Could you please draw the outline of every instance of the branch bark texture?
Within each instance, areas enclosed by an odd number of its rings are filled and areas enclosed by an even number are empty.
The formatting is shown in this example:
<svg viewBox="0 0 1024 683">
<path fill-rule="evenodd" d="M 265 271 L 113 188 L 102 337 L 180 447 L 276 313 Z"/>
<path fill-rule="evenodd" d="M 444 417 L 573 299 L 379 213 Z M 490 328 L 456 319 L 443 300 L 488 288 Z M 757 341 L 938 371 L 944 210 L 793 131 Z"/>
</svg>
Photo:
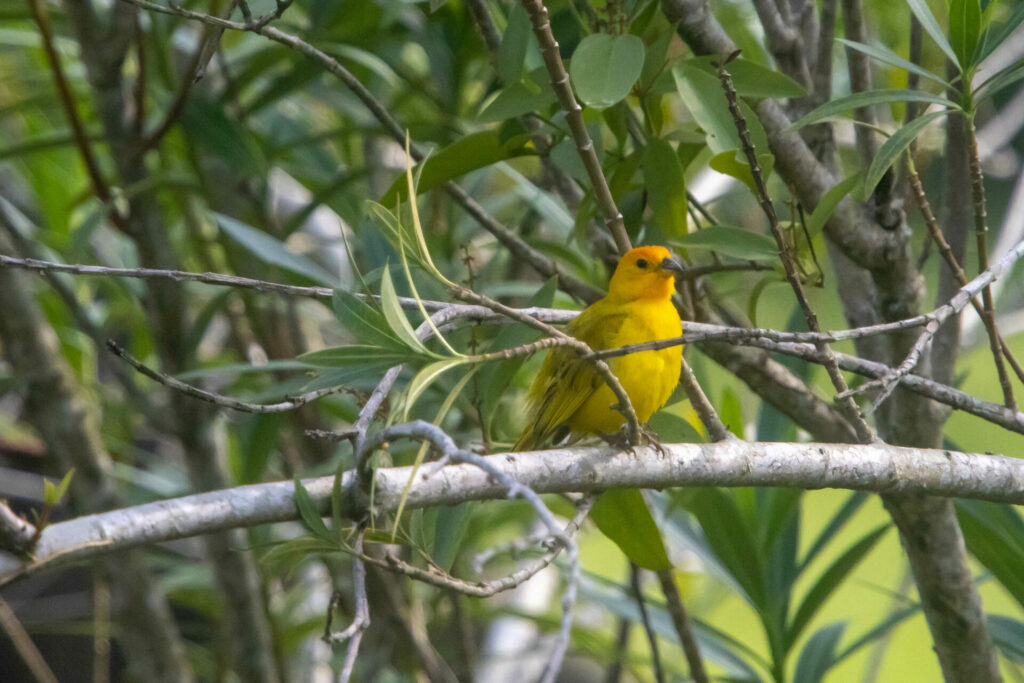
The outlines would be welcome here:
<svg viewBox="0 0 1024 683">
<path fill-rule="evenodd" d="M 632 454 L 605 447 L 578 447 L 496 455 L 489 458 L 494 468 L 537 493 L 588 492 L 619 488 L 663 488 L 683 486 L 778 486 L 810 489 L 837 488 L 918 495 L 951 496 L 1024 505 L 1024 461 L 1016 458 L 941 450 L 908 448 L 877 444 L 753 443 L 732 439 L 708 444 L 663 444 L 664 455 L 652 447 L 638 447 Z M 298 519 L 293 482 L 285 481 L 208 492 L 70 520 L 48 526 L 41 535 L 33 561 L 26 562 L 11 555 L 0 555 L 0 585 L 49 564 L 110 552 L 126 547 L 155 543 L 233 528 Z M 507 487 L 473 465 L 421 466 L 409 492 L 406 509 L 435 507 L 473 500 L 497 500 L 509 497 Z M 414 468 L 402 467 L 376 470 L 374 505 L 383 511 L 396 509 Z M 341 483 L 342 514 L 350 517 L 362 514 L 369 502 L 352 471 L 344 472 Z M 304 480 L 309 495 L 326 515 L 329 508 L 334 476 Z"/>
</svg>

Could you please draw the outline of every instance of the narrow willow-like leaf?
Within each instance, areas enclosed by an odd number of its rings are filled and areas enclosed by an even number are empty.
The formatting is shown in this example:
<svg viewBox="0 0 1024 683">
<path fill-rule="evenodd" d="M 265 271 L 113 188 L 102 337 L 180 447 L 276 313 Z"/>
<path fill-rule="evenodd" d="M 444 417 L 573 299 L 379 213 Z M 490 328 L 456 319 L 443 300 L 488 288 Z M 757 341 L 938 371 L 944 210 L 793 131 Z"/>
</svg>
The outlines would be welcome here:
<svg viewBox="0 0 1024 683">
<path fill-rule="evenodd" d="M 811 238 L 815 237 L 824 227 L 835 211 L 842 199 L 856 186 L 864 179 L 862 173 L 856 173 L 844 179 L 828 190 L 819 201 L 806 223 L 807 232 Z"/>
<path fill-rule="evenodd" d="M 879 46 L 873 46 L 845 39 L 839 38 L 837 40 L 848 47 L 864 53 L 873 58 L 896 67 L 918 75 L 947 87 L 952 87 L 949 82 L 937 74 L 931 72 L 916 64 L 897 55 L 887 48 Z"/>
<path fill-rule="evenodd" d="M 953 62 L 956 65 L 962 69 L 964 65 L 960 61 L 957 55 L 950 44 L 931 11 L 926 0 L 907 0 L 907 3 L 923 28 L 931 37 L 939 47 Z"/>
<path fill-rule="evenodd" d="M 399 528 L 399 524 L 413 483 L 417 473 L 425 458 L 430 446 L 426 441 L 420 447 L 415 458 L 410 475 L 403 489 L 395 514 L 391 538 L 393 543 Z M 442 403 L 432 423 L 439 426 L 466 385 L 478 369 L 473 367 L 455 385 Z M 408 419 L 408 409 L 411 403 L 407 397 L 406 410 L 406 416 L 404 420 Z M 413 388 L 410 384 L 410 394 Z M 447 367 L 441 371 L 447 371 Z"/>
<path fill-rule="evenodd" d="M 429 356 L 436 356 L 420 341 L 402 309 L 395 291 L 389 268 L 385 267 L 382 272 L 381 287 L 381 306 L 384 316 L 395 335 L 408 347 L 418 353 Z"/>
<path fill-rule="evenodd" d="M 978 0 L 951 0 L 949 7 L 949 22 L 950 42 L 962 65 L 965 70 L 973 66 L 973 59 L 981 33 L 981 8 Z"/>
<path fill-rule="evenodd" d="M 936 119 L 948 114 L 953 110 L 945 110 L 920 116 L 898 130 L 881 145 L 866 174 L 863 187 L 860 194 L 862 199 L 869 197 L 884 174 L 896 161 L 927 125 Z"/>
<path fill-rule="evenodd" d="M 838 587 L 890 528 L 888 524 L 883 524 L 868 533 L 848 549 L 827 568 L 809 590 L 795 613 L 784 639 L 790 648 L 810 621 L 827 599 L 833 595 Z"/>
<path fill-rule="evenodd" d="M 410 410 L 421 394 L 437 379 L 447 371 L 459 365 L 465 364 L 465 359 L 459 358 L 441 360 L 432 363 L 421 369 L 409 384 L 403 414 L 403 422 L 408 421 Z"/>
<path fill-rule="evenodd" d="M 830 623 L 819 630 L 808 640 L 800 654 L 792 683 L 821 683 L 826 673 L 835 662 L 837 644 L 841 639 L 846 627 L 846 621 Z"/>
<path fill-rule="evenodd" d="M 319 539 L 328 542 L 334 541 L 334 537 L 325 525 L 308 492 L 304 487 L 300 479 L 296 477 L 294 481 L 294 497 L 303 525 Z"/>
<path fill-rule="evenodd" d="M 959 109 L 957 105 L 944 97 L 916 90 L 871 90 L 857 93 L 835 99 L 816 108 L 795 122 L 791 124 L 790 129 L 797 130 L 806 126 L 862 107 L 866 107 L 884 103 L 905 102 L 919 102 L 944 106 Z"/>
</svg>

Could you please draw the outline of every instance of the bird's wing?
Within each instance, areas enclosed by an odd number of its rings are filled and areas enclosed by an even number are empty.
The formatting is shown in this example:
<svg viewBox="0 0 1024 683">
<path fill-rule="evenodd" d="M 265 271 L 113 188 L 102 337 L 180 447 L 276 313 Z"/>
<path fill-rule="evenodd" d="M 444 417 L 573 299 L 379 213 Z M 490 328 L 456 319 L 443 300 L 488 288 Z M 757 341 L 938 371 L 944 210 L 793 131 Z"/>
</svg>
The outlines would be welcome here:
<svg viewBox="0 0 1024 683">
<path fill-rule="evenodd" d="M 513 450 L 527 450 L 542 446 L 552 435 L 558 427 L 567 421 L 600 386 L 602 381 L 591 362 L 579 360 L 577 351 L 566 347 L 555 347 L 548 355 L 528 394 L 529 412 L 528 422 Z M 596 350 L 608 348 L 628 316 L 625 311 L 609 310 L 598 302 L 584 311 L 568 325 L 567 332 Z M 613 371 L 615 358 L 609 362 Z"/>
</svg>

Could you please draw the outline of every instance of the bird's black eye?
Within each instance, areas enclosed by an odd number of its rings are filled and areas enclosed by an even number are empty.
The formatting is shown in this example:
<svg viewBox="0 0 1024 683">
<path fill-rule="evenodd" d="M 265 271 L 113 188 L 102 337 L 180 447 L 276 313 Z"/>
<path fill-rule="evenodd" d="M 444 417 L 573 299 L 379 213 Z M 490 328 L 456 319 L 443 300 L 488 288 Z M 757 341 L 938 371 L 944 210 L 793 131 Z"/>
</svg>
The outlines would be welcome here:
<svg viewBox="0 0 1024 683">
<path fill-rule="evenodd" d="M 648 264 L 646 260 L 641 258 L 636 261 L 636 263 L 637 267 L 642 268 L 646 268 Z"/>
</svg>

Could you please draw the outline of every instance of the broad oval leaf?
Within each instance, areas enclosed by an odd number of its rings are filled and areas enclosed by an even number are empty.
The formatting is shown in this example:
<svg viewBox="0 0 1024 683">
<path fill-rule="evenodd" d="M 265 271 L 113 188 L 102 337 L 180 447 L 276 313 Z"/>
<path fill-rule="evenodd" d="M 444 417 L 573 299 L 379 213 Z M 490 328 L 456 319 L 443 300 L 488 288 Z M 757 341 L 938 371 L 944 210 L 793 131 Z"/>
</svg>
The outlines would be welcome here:
<svg viewBox="0 0 1024 683">
<path fill-rule="evenodd" d="M 601 494 L 591 510 L 590 517 L 605 536 L 612 540 L 632 562 L 645 569 L 656 571 L 668 569 L 672 566 L 667 554 L 661 534 L 639 489 L 614 489 Z"/>
<path fill-rule="evenodd" d="M 582 40 L 573 55 L 569 71 L 576 94 L 589 107 L 599 109 L 610 107 L 625 98 L 641 74 L 644 60 L 644 45 L 640 37 L 632 35 L 591 34 Z"/>
<path fill-rule="evenodd" d="M 687 234 L 687 197 L 684 170 L 675 151 L 668 142 L 662 139 L 651 139 L 644 148 L 642 160 L 645 185 L 652 210 L 656 221 L 666 237 L 678 237 Z"/>
<path fill-rule="evenodd" d="M 718 79 L 693 65 L 689 65 L 684 62 L 674 66 L 672 72 L 678 91 L 683 102 L 703 131 L 708 145 L 716 155 L 727 151 L 740 149 L 742 145 L 724 93 Z"/>
<path fill-rule="evenodd" d="M 494 98 L 487 102 L 476 118 L 478 122 L 485 123 L 503 121 L 542 109 L 556 102 L 557 98 L 549 84 L 545 82 L 536 83 L 530 77 L 521 81 L 514 83 L 501 90 Z"/>
<path fill-rule="evenodd" d="M 790 125 L 790 129 L 796 130 L 831 117 L 859 108 L 885 103 L 904 102 L 919 102 L 960 109 L 955 103 L 944 97 L 916 90 L 872 90 L 841 97 L 821 105 Z"/>
<path fill-rule="evenodd" d="M 944 110 L 923 115 L 915 119 L 898 130 L 883 143 L 876 154 L 865 176 L 864 184 L 860 194 L 861 198 L 867 200 L 882 177 L 926 126 L 936 119 L 948 114 L 953 110 Z"/>
<path fill-rule="evenodd" d="M 688 234 L 671 242 L 672 245 L 684 249 L 698 248 L 715 251 L 722 255 L 747 260 L 773 260 L 778 258 L 778 250 L 774 239 L 765 235 L 751 232 L 740 228 L 721 226 L 711 226 Z"/>
<path fill-rule="evenodd" d="M 738 96 L 758 99 L 771 98 L 800 98 L 807 94 L 806 90 L 799 82 L 776 70 L 745 59 L 737 59 L 729 62 L 727 68 Z M 694 65 L 713 76 L 717 79 L 717 68 L 711 64 L 718 58 L 708 56 L 685 59 L 685 63 Z"/>
</svg>

